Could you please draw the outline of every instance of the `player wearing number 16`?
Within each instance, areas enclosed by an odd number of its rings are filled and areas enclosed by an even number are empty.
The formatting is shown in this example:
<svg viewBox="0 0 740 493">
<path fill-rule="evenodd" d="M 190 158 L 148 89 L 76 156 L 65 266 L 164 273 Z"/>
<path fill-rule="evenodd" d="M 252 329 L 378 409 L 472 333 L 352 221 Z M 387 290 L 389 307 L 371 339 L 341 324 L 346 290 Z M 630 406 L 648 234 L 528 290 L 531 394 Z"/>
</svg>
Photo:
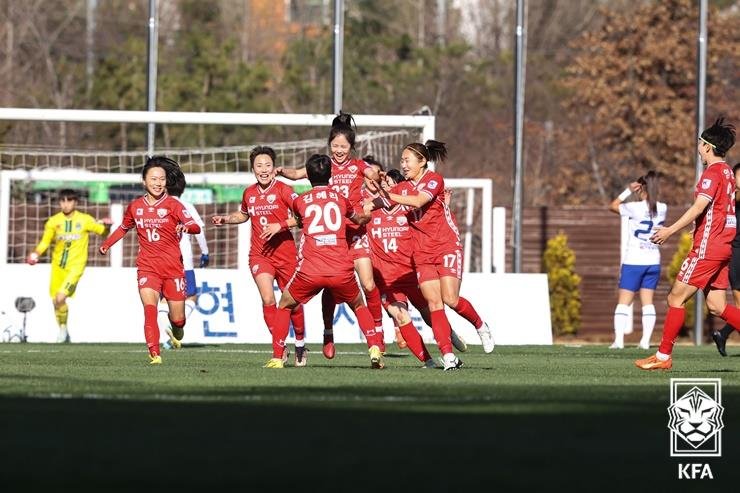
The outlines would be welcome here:
<svg viewBox="0 0 740 493">
<path fill-rule="evenodd" d="M 624 334 L 628 333 L 629 318 L 635 293 L 639 291 L 642 308 L 642 326 L 643 332 L 639 347 L 643 349 L 649 349 L 651 335 L 656 321 L 656 312 L 652 300 L 660 277 L 660 247 L 649 240 L 656 227 L 664 226 L 667 210 L 666 204 L 658 201 L 658 176 L 654 171 L 650 171 L 632 183 L 616 198 L 610 203 L 609 210 L 628 218 L 629 232 L 626 248 L 622 260 L 619 286 L 618 303 L 614 313 L 614 322 L 615 340 L 610 349 L 622 349 L 624 345 Z M 641 200 L 623 203 L 632 193 Z"/>
<path fill-rule="evenodd" d="M 186 291 L 183 263 L 179 244 L 182 233 L 198 234 L 201 228 L 193 219 L 181 202 L 167 194 L 167 175 L 180 166 L 174 160 L 161 156 L 153 156 L 147 160 L 142 172 L 143 184 L 146 194 L 132 201 L 125 210 L 122 223 L 104 242 L 98 251 L 103 255 L 131 229 L 136 228 L 139 247 L 136 264 L 140 298 L 144 309 L 144 331 L 151 364 L 161 364 L 159 341 L 160 335 L 157 319 L 160 295 L 168 301 L 170 322 L 173 331 L 181 331 L 185 324 L 185 307 Z"/>
<path fill-rule="evenodd" d="M 726 303 L 726 290 L 729 285 L 728 268 L 731 256 L 731 244 L 736 234 L 736 223 L 734 193 L 735 182 L 732 170 L 723 158 L 735 142 L 735 127 L 719 118 L 699 136 L 697 144 L 698 153 L 706 167 L 695 188 L 693 205 L 671 226 L 660 228 L 652 235 L 651 241 L 661 245 L 673 234 L 695 221 L 694 240 L 691 250 L 684 261 L 668 296 L 668 311 L 665 319 L 661 344 L 655 355 L 635 361 L 637 367 L 644 370 L 668 369 L 672 367 L 672 351 L 675 340 L 684 322 L 685 312 L 684 304 L 700 289 L 706 294 L 707 307 L 712 314 L 720 317 L 736 329 L 740 328 L 740 309 Z"/>
</svg>

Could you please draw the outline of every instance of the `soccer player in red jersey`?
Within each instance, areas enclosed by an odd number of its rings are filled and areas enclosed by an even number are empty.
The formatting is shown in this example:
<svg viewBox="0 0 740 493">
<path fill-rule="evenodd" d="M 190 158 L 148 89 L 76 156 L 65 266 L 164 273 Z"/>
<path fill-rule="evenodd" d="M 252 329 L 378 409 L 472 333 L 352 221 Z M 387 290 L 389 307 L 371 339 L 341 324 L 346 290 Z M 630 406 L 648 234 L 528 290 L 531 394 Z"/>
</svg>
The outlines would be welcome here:
<svg viewBox="0 0 740 493">
<path fill-rule="evenodd" d="M 361 159 L 352 156 L 352 152 L 355 148 L 356 132 L 351 114 L 341 112 L 333 121 L 328 140 L 328 145 L 331 152 L 331 188 L 349 200 L 352 207 L 359 211 L 363 208 L 361 190 L 365 176 L 375 183 L 380 183 L 380 174 Z M 379 292 L 374 282 L 370 251 L 363 225 L 347 223 L 346 237 L 350 245 L 350 252 L 367 301 L 367 305 L 376 325 L 376 329 L 382 333 L 382 308 Z M 324 319 L 324 356 L 330 359 L 334 357 L 333 332 L 333 322 L 335 302 L 326 290 L 322 297 L 322 311 Z M 301 179 L 307 176 L 305 168 L 295 169 L 286 169 L 278 168 L 278 172 L 289 179 Z M 385 349 L 381 337 L 381 351 Z"/>
<path fill-rule="evenodd" d="M 218 226 L 226 224 L 241 224 L 251 218 L 252 236 L 249 257 L 250 270 L 263 302 L 263 316 L 268 329 L 272 329 L 277 308 L 273 286 L 275 279 L 281 292 L 297 268 L 297 252 L 293 236 L 289 229 L 289 221 L 294 225 L 290 210 L 293 200 L 298 196 L 289 185 L 275 179 L 274 163 L 276 158 L 275 151 L 268 146 L 257 146 L 250 152 L 250 159 L 257 183 L 246 188 L 243 194 L 240 210 L 227 215 L 212 216 L 213 223 Z M 291 315 L 296 339 L 295 366 L 307 366 L 307 357 L 304 339 L 305 331 L 303 305 L 297 305 Z"/>
<path fill-rule="evenodd" d="M 661 343 L 655 355 L 635 361 L 636 366 L 644 370 L 672 369 L 672 351 L 675 340 L 684 322 L 685 312 L 684 304 L 701 288 L 705 294 L 707 306 L 712 314 L 720 317 L 738 331 L 740 327 L 740 309 L 726 303 L 726 290 L 729 285 L 728 270 L 732 249 L 731 244 L 736 234 L 736 223 L 734 193 L 735 182 L 732 170 L 723 158 L 735 142 L 735 127 L 719 117 L 710 128 L 704 130 L 698 140 L 697 149 L 706 167 L 695 188 L 695 202 L 673 225 L 657 229 L 650 239 L 655 243 L 662 244 L 674 233 L 695 222 L 693 246 L 683 263 L 667 299 L 669 308 L 665 318 Z"/>
<path fill-rule="evenodd" d="M 179 245 L 181 233 L 196 234 L 200 232 L 200 228 L 180 202 L 166 193 L 168 169 L 180 168 L 176 162 L 163 156 L 153 156 L 147 160 L 142 172 L 145 195 L 132 201 L 125 210 L 122 223 L 100 246 L 99 251 L 103 255 L 131 229 L 136 228 L 139 247 L 136 264 L 140 298 L 144 309 L 144 333 L 149 352 L 150 364 L 162 364 L 159 342 L 160 333 L 157 321 L 157 306 L 161 295 L 168 301 L 170 323 L 176 338 L 181 341 L 185 324 L 185 306 L 186 290 L 183 264 Z"/>
<path fill-rule="evenodd" d="M 348 200 L 329 185 L 332 163 L 328 156 L 316 154 L 307 160 L 306 171 L 313 188 L 295 199 L 292 206 L 293 213 L 302 221 L 303 235 L 300 242 L 298 268 L 281 295 L 272 333 L 273 343 L 273 358 L 266 363 L 265 368 L 283 368 L 282 358 L 289 326 L 288 322 L 291 309 L 301 303 L 305 304 L 323 289 L 329 290 L 336 301 L 348 303 L 357 317 L 359 326 L 367 340 L 372 368 L 381 369 L 384 365 L 379 345 L 381 336 L 375 331 L 373 319 L 365 304 L 354 275 L 354 264 L 350 255 L 346 234 L 346 224 L 348 220 L 358 224 L 367 222 L 368 216 L 361 212 L 356 212 Z"/>
<path fill-rule="evenodd" d="M 488 354 L 494 350 L 494 344 L 490 329 L 467 300 L 459 295 L 462 273 L 462 248 L 457 227 L 444 200 L 444 180 L 441 175 L 428 169 L 428 161 L 443 161 L 447 153 L 445 143 L 429 140 L 425 144 L 417 143 L 407 144 L 402 153 L 401 166 L 407 181 L 401 183 L 392 191 L 382 191 L 384 198 L 390 201 L 390 205 L 400 204 L 411 208 L 407 216 L 411 225 L 413 242 L 413 259 L 420 289 L 429 307 L 433 333 L 443 355 L 444 370 L 453 370 L 462 366 L 462 362 L 452 353 L 451 328 L 443 307 L 448 306 L 474 325 L 481 339 L 484 351 Z"/>
</svg>

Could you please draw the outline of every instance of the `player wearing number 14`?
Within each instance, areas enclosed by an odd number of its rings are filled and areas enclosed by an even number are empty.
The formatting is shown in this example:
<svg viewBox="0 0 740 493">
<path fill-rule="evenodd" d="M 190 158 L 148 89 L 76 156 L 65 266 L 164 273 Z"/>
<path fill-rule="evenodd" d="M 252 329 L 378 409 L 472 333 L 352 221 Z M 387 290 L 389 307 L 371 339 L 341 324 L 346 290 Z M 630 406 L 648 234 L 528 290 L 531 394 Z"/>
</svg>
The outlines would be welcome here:
<svg viewBox="0 0 740 493">
<path fill-rule="evenodd" d="M 170 324 L 174 330 L 181 330 L 185 324 L 185 301 L 186 295 L 183 263 L 179 244 L 181 233 L 198 234 L 201 229 L 181 203 L 166 193 L 167 177 L 180 169 L 175 161 L 162 156 L 150 157 L 142 170 L 143 184 L 147 194 L 132 201 L 125 210 L 122 224 L 108 237 L 99 250 L 103 255 L 131 229 L 136 228 L 139 247 L 136 264 L 140 298 L 144 309 L 144 330 L 151 364 L 161 364 L 159 341 L 160 335 L 157 319 L 160 295 L 166 299 L 169 307 Z"/>
</svg>

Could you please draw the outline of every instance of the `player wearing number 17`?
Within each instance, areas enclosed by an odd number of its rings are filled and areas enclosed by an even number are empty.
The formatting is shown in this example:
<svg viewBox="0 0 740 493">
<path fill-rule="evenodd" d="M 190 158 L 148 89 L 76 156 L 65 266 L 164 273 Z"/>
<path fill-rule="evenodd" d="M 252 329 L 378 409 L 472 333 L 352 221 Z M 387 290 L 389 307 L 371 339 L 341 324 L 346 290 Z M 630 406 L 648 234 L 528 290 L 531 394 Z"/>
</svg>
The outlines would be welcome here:
<svg viewBox="0 0 740 493">
<path fill-rule="evenodd" d="M 462 247 L 460 243 L 459 233 L 451 212 L 444 201 L 444 181 L 443 176 L 427 168 L 430 161 L 440 162 L 446 158 L 447 150 L 444 143 L 429 139 L 425 144 L 411 143 L 404 148 L 401 158 L 401 168 L 407 180 L 399 184 L 390 192 L 382 189 L 381 194 L 389 208 L 398 203 L 411 209 L 407 216 L 411 226 L 413 242 L 413 259 L 421 292 L 428 303 L 433 333 L 443 357 L 444 370 L 458 369 L 462 364 L 452 351 L 451 327 L 444 310 L 446 304 L 475 327 L 482 343 L 484 352 L 491 353 L 495 346 L 489 327 L 480 317 L 469 301 L 459 295 L 462 276 Z"/>
<path fill-rule="evenodd" d="M 635 361 L 637 367 L 644 370 L 667 369 L 672 367 L 672 353 L 674 342 L 684 322 L 685 312 L 684 304 L 701 288 L 705 294 L 708 309 L 714 315 L 720 317 L 736 329 L 740 328 L 740 309 L 727 304 L 725 292 L 729 284 L 728 269 L 731 256 L 731 245 L 736 233 L 736 221 L 734 196 L 735 182 L 732 170 L 723 158 L 735 142 L 735 127 L 719 118 L 708 128 L 702 132 L 697 144 L 698 153 L 706 167 L 695 188 L 695 202 L 673 225 L 659 229 L 650 238 L 655 244 L 662 244 L 673 234 L 695 221 L 694 240 L 692 248 L 684 261 L 668 296 L 668 311 L 665 319 L 661 344 L 655 355 Z"/>
<path fill-rule="evenodd" d="M 143 184 L 146 194 L 132 201 L 125 210 L 122 223 L 104 242 L 98 251 L 103 255 L 131 229 L 136 228 L 139 250 L 136 261 L 139 292 L 144 311 L 144 331 L 151 364 L 161 364 L 159 341 L 160 335 L 157 319 L 160 294 L 168 301 L 170 322 L 173 330 L 181 330 L 185 325 L 185 306 L 186 292 L 183 263 L 179 244 L 182 233 L 198 234 L 201 228 L 193 219 L 181 202 L 167 194 L 167 176 L 173 168 L 180 168 L 176 162 L 163 156 L 153 156 L 147 160 L 142 172 Z"/>
</svg>

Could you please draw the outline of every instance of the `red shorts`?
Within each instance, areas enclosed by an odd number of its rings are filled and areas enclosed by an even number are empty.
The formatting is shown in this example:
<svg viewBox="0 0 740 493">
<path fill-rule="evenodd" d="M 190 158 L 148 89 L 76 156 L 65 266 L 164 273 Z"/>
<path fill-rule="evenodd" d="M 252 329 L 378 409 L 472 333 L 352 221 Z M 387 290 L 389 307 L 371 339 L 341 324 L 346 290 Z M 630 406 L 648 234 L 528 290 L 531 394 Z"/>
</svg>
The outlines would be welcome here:
<svg viewBox="0 0 740 493">
<path fill-rule="evenodd" d="M 703 290 L 707 288 L 714 289 L 727 289 L 729 286 L 729 258 L 723 260 L 711 259 L 699 259 L 697 254 L 691 250 L 682 264 L 676 280 Z"/>
<path fill-rule="evenodd" d="M 368 238 L 366 232 L 361 235 L 353 235 L 350 239 L 349 245 L 350 247 L 350 252 L 353 261 L 362 258 L 371 258 L 372 256 Z"/>
<path fill-rule="evenodd" d="M 457 248 L 446 251 L 442 251 L 432 256 L 425 256 L 421 258 L 415 254 L 414 258 L 417 275 L 418 284 L 428 281 L 440 279 L 442 277 L 455 277 L 461 280 L 463 267 L 462 262 L 463 257 L 461 248 Z"/>
<path fill-rule="evenodd" d="M 160 278 L 157 274 L 149 272 L 139 272 L 137 274 L 139 289 L 146 288 L 150 288 L 158 292 L 166 299 L 170 301 L 184 301 L 186 298 L 186 282 L 184 276 L 177 278 Z"/>
<path fill-rule="evenodd" d="M 250 255 L 249 260 L 249 264 L 252 275 L 255 280 L 258 275 L 267 273 L 273 277 L 277 282 L 279 289 L 282 291 L 297 269 L 297 261 L 294 256 L 291 263 L 282 259 L 270 258 L 258 255 Z"/>
<path fill-rule="evenodd" d="M 288 291 L 295 300 L 301 304 L 305 304 L 323 289 L 329 289 L 331 292 L 337 304 L 346 302 L 348 303 L 356 299 L 360 295 L 359 287 L 353 271 L 346 274 L 339 274 L 335 276 L 307 276 L 298 270 L 285 287 L 284 291 Z"/>
</svg>

